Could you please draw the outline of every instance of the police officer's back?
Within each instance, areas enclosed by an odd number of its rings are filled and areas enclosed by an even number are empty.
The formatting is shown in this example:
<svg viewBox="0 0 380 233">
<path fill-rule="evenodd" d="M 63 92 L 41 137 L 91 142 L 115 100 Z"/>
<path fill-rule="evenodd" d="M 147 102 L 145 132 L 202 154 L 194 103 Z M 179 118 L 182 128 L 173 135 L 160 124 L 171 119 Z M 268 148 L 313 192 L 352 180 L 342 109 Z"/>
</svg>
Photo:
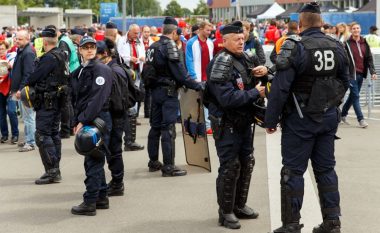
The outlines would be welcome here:
<svg viewBox="0 0 380 233">
<path fill-rule="evenodd" d="M 109 133 L 112 127 L 112 123 L 111 116 L 109 112 L 109 97 L 111 92 L 112 82 L 112 71 L 107 65 L 103 64 L 96 60 L 96 41 L 91 37 L 84 36 L 79 44 L 79 51 L 82 57 L 82 63 L 80 67 L 74 71 L 70 80 L 72 91 L 72 95 L 73 105 L 76 113 L 74 119 L 76 127 L 74 128 L 75 134 L 81 133 L 84 126 L 95 125 L 97 130 L 101 131 L 102 137 L 102 144 L 96 146 L 85 158 L 84 164 L 86 176 L 85 183 L 86 187 L 86 191 L 83 196 L 83 203 L 71 209 L 71 213 L 77 215 L 88 215 L 92 216 L 96 214 L 96 208 L 109 209 L 107 193 L 107 186 L 104 171 L 105 158 L 110 137 Z M 76 148 L 82 146 L 77 144 L 81 141 L 76 141 Z M 79 138 L 76 134 L 76 140 Z"/>
<path fill-rule="evenodd" d="M 282 226 L 273 232 L 294 233 L 300 232 L 303 226 L 300 222 L 300 210 L 302 206 L 304 185 L 303 175 L 307 168 L 309 158 L 312 162 L 313 170 L 318 186 L 323 222 L 320 226 L 313 229 L 313 233 L 340 233 L 340 223 L 339 219 L 340 213 L 338 183 L 338 179 L 335 171 L 334 142 L 340 115 L 338 107 L 348 86 L 348 70 L 347 57 L 343 48 L 339 42 L 332 38 L 323 34 L 320 30 L 322 21 L 319 8 L 316 3 L 305 4 L 301 10 L 299 23 L 301 31 L 300 36 L 290 36 L 282 46 L 276 62 L 277 72 L 272 84 L 269 96 L 265 120 L 268 134 L 275 132 L 281 115 L 282 138 L 281 142 L 282 148 L 282 159 L 283 167 L 281 171 L 281 206 Z"/>
<path fill-rule="evenodd" d="M 253 75 L 261 76 L 267 74 L 268 68 L 259 65 L 258 57 L 243 52 L 244 44 L 244 37 L 242 25 L 241 21 L 237 21 L 232 24 L 227 25 L 222 29 L 224 49 L 211 61 L 207 71 L 208 78 L 206 92 L 203 100 L 208 103 L 209 113 L 217 154 L 219 158 L 220 165 L 218 177 L 216 183 L 217 195 L 217 199 L 219 206 L 219 224 L 228 228 L 236 229 L 240 228 L 239 218 L 244 219 L 254 219 L 258 217 L 258 213 L 246 205 L 252 172 L 254 167 L 252 123 L 254 123 L 253 115 L 254 113 L 254 104 L 260 97 L 264 97 L 264 87 L 257 84 L 256 79 Z"/>
<path fill-rule="evenodd" d="M 146 62 L 143 73 L 143 78 L 146 86 L 152 90 L 152 101 L 150 123 L 151 127 L 148 138 L 148 151 L 150 160 L 148 166 L 151 172 L 160 170 L 162 167 L 162 176 L 179 176 L 186 175 L 186 171 L 178 168 L 174 165 L 175 149 L 175 126 L 178 110 L 178 87 L 183 85 L 189 88 L 199 90 L 201 85 L 192 80 L 187 75 L 183 65 L 180 61 L 178 50 L 174 41 L 173 37 L 176 31 L 178 25 L 176 20 L 170 16 L 164 19 L 163 32 L 163 36 L 160 37 L 160 40 L 152 44 L 146 53 Z M 158 161 L 159 143 L 161 137 L 164 166 Z"/>
<path fill-rule="evenodd" d="M 39 152 L 45 169 L 45 173 L 40 178 L 35 181 L 36 184 L 46 184 L 58 182 L 62 179 L 59 167 L 61 156 L 61 140 L 58 133 L 60 120 L 60 107 L 65 98 L 64 91 L 67 87 L 67 83 L 68 71 L 64 59 L 63 53 L 55 46 L 57 42 L 57 35 L 55 29 L 51 28 L 46 28 L 41 32 L 42 41 L 45 52 L 40 59 L 35 70 L 28 79 L 27 83 L 30 87 L 34 87 L 35 93 L 34 108 L 36 112 L 36 143 L 39 148 Z"/>
</svg>

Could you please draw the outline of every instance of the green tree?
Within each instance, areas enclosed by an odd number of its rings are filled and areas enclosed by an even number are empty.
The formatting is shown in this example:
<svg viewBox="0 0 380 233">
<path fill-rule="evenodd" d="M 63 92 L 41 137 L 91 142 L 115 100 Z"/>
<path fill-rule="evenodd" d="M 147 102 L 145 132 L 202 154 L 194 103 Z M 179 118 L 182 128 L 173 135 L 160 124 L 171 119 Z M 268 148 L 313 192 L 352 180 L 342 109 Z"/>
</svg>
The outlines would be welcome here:
<svg viewBox="0 0 380 233">
<path fill-rule="evenodd" d="M 26 5 L 24 0 L 0 0 L 0 5 L 17 5 L 18 10 L 20 10 L 25 9 Z"/>
<path fill-rule="evenodd" d="M 198 3 L 196 8 L 194 10 L 194 15 L 208 15 L 209 13 L 209 9 L 207 5 L 203 0 L 199 0 L 199 3 Z"/>
<path fill-rule="evenodd" d="M 157 16 L 162 14 L 162 10 L 158 1 L 156 0 L 131 0 L 127 0 L 126 14 L 128 15 L 132 15 L 132 1 L 133 1 L 133 15 L 136 16 Z M 121 13 L 122 11 L 122 1 L 119 1 L 119 7 Z"/>
<path fill-rule="evenodd" d="M 184 14 L 184 12 L 180 5 L 178 4 L 176 0 L 172 0 L 166 7 L 166 11 L 165 9 L 164 14 L 165 16 L 182 17 Z"/>
<path fill-rule="evenodd" d="M 184 17 L 189 17 L 192 13 L 192 11 L 190 9 L 186 8 L 182 8 L 182 9 L 184 13 L 184 15 L 183 13 Z"/>
</svg>

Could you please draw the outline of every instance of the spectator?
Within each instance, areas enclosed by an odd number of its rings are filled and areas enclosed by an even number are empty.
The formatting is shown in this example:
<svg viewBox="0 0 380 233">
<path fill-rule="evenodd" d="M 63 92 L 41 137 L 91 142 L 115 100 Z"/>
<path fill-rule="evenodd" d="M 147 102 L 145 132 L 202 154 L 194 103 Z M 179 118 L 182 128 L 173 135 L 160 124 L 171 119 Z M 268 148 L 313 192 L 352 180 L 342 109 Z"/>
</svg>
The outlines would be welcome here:
<svg viewBox="0 0 380 233">
<path fill-rule="evenodd" d="M 337 24 L 338 31 L 338 35 L 339 41 L 343 43 L 347 41 L 346 40 L 350 37 L 350 34 L 347 24 L 343 23 L 338 23 L 340 24 Z"/>
<path fill-rule="evenodd" d="M 269 27 L 265 33 L 265 44 L 273 44 L 273 46 L 276 42 L 281 36 L 280 31 L 277 29 L 276 22 L 275 20 L 271 20 Z"/>
<path fill-rule="evenodd" d="M 16 35 L 16 45 L 18 46 L 17 55 L 14 62 L 13 69 L 11 75 L 11 90 L 12 98 L 17 98 L 15 99 L 20 100 L 21 94 L 21 89 L 24 88 L 26 82 L 33 71 L 35 66 L 34 60 L 35 62 L 36 55 L 32 48 L 30 44 L 30 38 L 27 31 L 23 30 L 19 30 Z M 35 113 L 33 109 L 25 106 L 19 100 L 19 105 L 21 109 L 24 125 L 25 143 L 19 143 L 19 146 L 23 146 L 19 150 L 19 152 L 23 152 L 30 151 L 35 149 Z"/>
<path fill-rule="evenodd" d="M 365 38 L 368 44 L 371 48 L 376 48 L 380 47 L 380 38 L 377 34 L 377 32 L 378 28 L 375 26 L 371 26 L 370 29 L 370 34 L 365 36 L 364 38 Z"/>
<path fill-rule="evenodd" d="M 224 48 L 222 35 L 221 34 L 220 32 L 224 27 L 222 24 L 217 30 L 215 34 L 216 39 L 215 39 L 213 43 L 214 45 L 214 50 L 213 55 L 215 56 L 220 51 Z"/>
<path fill-rule="evenodd" d="M 355 22 L 351 24 L 351 32 L 352 34 L 349 38 L 345 43 L 346 50 L 349 56 L 350 68 L 350 72 L 351 76 L 349 88 L 350 88 L 350 93 L 348 98 L 343 106 L 342 111 L 342 122 L 348 124 L 349 124 L 346 118 L 348 114 L 349 109 L 353 106 L 359 123 L 359 127 L 365 128 L 369 125 L 364 119 L 361 109 L 359 101 L 360 96 L 359 95 L 360 91 L 363 81 L 363 79 L 367 77 L 368 69 L 370 73 L 372 80 L 378 79 L 377 77 L 373 61 L 371 50 L 367 42 L 361 35 L 361 26 Z"/>
<path fill-rule="evenodd" d="M 9 44 L 4 41 L 0 41 L 0 117 L 1 139 L 1 143 L 4 143 L 8 141 L 9 133 L 8 129 L 7 116 L 7 112 L 10 120 L 11 129 L 12 133 L 11 142 L 12 144 L 16 144 L 18 140 L 19 133 L 18 128 L 18 122 L 16 110 L 16 102 L 9 97 L 10 83 L 11 81 L 9 77 L 9 71 L 10 67 L 8 62 L 6 58 L 7 52 L 9 48 Z"/>
<path fill-rule="evenodd" d="M 264 65 L 266 61 L 266 59 L 264 51 L 260 42 L 250 31 L 250 23 L 246 21 L 244 21 L 243 24 L 243 26 L 245 41 L 244 51 L 249 52 L 250 52 L 257 55 L 259 59 L 260 65 Z"/>
</svg>

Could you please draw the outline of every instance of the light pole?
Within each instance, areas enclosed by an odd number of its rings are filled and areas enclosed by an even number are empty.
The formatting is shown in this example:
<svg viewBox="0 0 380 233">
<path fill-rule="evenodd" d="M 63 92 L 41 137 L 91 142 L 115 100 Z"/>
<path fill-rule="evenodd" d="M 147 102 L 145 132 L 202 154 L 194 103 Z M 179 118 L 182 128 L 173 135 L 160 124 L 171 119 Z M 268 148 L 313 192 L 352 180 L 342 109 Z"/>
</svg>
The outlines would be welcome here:
<svg viewBox="0 0 380 233">
<path fill-rule="evenodd" d="M 126 32 L 126 0 L 122 0 L 122 32 L 124 36 Z"/>
</svg>

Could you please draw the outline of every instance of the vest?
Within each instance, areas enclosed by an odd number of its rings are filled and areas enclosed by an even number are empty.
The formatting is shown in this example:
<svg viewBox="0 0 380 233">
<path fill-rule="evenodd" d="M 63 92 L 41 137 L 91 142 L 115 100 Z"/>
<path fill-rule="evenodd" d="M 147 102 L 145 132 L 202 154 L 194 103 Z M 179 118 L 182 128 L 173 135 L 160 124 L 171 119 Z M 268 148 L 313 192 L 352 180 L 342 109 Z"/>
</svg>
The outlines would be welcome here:
<svg viewBox="0 0 380 233">
<path fill-rule="evenodd" d="M 34 47 L 36 51 L 36 54 L 38 58 L 42 56 L 44 54 L 43 47 L 43 38 L 36 38 L 34 41 Z"/>
<path fill-rule="evenodd" d="M 80 62 L 79 62 L 76 48 L 71 40 L 66 36 L 62 36 L 60 40 L 60 41 L 64 41 L 69 47 L 70 51 L 69 65 L 69 69 L 71 73 L 72 72 L 80 66 Z"/>
</svg>

